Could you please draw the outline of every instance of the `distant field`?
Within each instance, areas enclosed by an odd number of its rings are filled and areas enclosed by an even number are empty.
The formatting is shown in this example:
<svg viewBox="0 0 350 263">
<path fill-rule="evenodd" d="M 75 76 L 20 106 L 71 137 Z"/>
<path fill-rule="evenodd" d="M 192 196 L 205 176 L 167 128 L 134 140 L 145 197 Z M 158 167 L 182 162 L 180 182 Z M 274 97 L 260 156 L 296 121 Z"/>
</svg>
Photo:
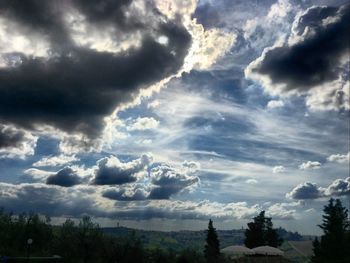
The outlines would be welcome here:
<svg viewBox="0 0 350 263">
<path fill-rule="evenodd" d="M 284 242 L 282 246 L 282 249 L 285 253 L 285 257 L 293 261 L 294 262 L 299 262 L 303 263 L 305 262 L 309 262 L 310 257 L 314 254 L 313 253 L 312 247 L 313 248 L 311 239 L 307 241 L 288 241 Z"/>
</svg>

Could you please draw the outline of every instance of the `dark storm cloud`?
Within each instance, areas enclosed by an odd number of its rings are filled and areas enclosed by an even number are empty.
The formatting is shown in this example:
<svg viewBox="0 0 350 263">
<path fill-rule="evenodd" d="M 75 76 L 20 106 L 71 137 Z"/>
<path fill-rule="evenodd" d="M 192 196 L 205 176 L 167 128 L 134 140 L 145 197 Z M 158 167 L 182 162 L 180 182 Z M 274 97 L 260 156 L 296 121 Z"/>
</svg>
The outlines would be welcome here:
<svg viewBox="0 0 350 263">
<path fill-rule="evenodd" d="M 166 165 L 162 165 L 152 169 L 151 172 L 152 183 L 154 186 L 150 192 L 149 199 L 169 199 L 171 196 L 180 192 L 186 188 L 199 182 L 199 178 L 197 176 L 191 175 L 184 173 L 179 172 L 172 168 Z"/>
<path fill-rule="evenodd" d="M 37 124 L 45 124 L 53 126 L 67 132 L 80 132 L 93 139 L 99 136 L 104 124 L 103 118 L 112 113 L 117 106 L 133 99 L 137 94 L 139 90 L 177 72 L 181 67 L 191 40 L 190 35 L 183 26 L 168 20 L 159 20 L 159 14 L 154 19 L 158 26 L 143 25 L 141 46 L 118 53 L 101 52 L 74 45 L 65 27 L 62 16 L 66 7 L 72 5 L 76 6 L 91 21 L 96 22 L 96 26 L 100 26 L 98 22 L 109 23 L 122 30 L 127 31 L 133 30 L 131 19 L 140 20 L 132 17 L 126 18 L 118 14 L 123 14 L 130 1 L 61 1 L 1 1 L 0 10 L 0 15 L 17 23 L 20 30 L 28 28 L 35 33 L 49 35 L 52 55 L 47 58 L 28 56 L 22 53 L 3 54 L 11 64 L 16 66 L 0 68 L 0 122 L 13 124 L 33 130 Z M 159 44 L 156 39 L 161 35 L 168 37 L 168 45 Z M 123 18 L 125 23 L 123 27 L 119 27 Z"/>
<path fill-rule="evenodd" d="M 144 171 L 147 166 L 151 163 L 152 159 L 149 155 L 143 155 L 141 158 L 127 163 L 123 163 L 119 161 L 119 159 L 113 156 L 103 158 L 96 163 L 98 167 L 95 172 L 95 176 L 92 182 L 97 185 L 118 185 L 135 182 L 137 179 L 137 173 Z"/>
<path fill-rule="evenodd" d="M 298 35 L 302 35 L 306 27 L 317 30 L 320 26 L 320 21 L 329 17 L 335 16 L 339 8 L 335 7 L 327 6 L 318 6 L 310 8 L 305 14 L 304 14 L 299 18 L 295 27 L 294 30 Z"/>
<path fill-rule="evenodd" d="M 296 89 L 302 91 L 306 91 L 320 84 L 337 79 L 339 75 L 339 61 L 342 55 L 346 54 L 349 47 L 348 37 L 350 34 L 350 5 L 338 9 L 319 7 L 309 9 L 300 19 L 296 28 L 296 32 L 300 34 L 307 26 L 315 32 L 297 43 L 290 46 L 277 47 L 268 51 L 260 64 L 253 68 L 251 72 L 269 76 L 272 82 L 276 84 L 286 84 L 286 90 Z M 335 22 L 324 25 L 321 24 L 325 23 L 327 19 L 337 19 Z"/>
<path fill-rule="evenodd" d="M 59 4 L 58 1 L 32 0 L 20 1 L 22 0 L 4 0 L 0 2 L 0 16 L 3 16 L 18 24 L 23 34 L 39 33 L 50 38 L 54 47 L 56 48 L 60 46 L 70 44 L 70 39 L 66 31 L 66 29 L 62 21 L 62 8 L 59 8 Z"/>
<path fill-rule="evenodd" d="M 73 0 L 74 5 L 92 22 L 103 23 L 116 24 L 125 28 L 134 26 L 138 25 L 141 26 L 143 25 L 134 20 L 128 21 L 125 16 L 124 10 L 123 9 L 131 4 L 133 0 L 117 0 L 119 1 L 111 0 L 100 1 L 92 0 Z"/>
<path fill-rule="evenodd" d="M 114 202 L 106 199 L 102 199 L 99 197 L 95 187 L 89 186 L 79 186 L 72 188 L 64 188 L 52 185 L 38 184 L 8 184 L 0 182 L 0 207 L 13 212 L 16 214 L 30 211 L 54 217 L 64 216 L 65 217 L 79 217 L 87 214 L 92 216 L 99 217 L 134 219 L 140 220 L 145 219 L 159 218 L 176 219 L 206 219 L 210 216 L 216 219 L 231 219 L 235 218 L 244 219 L 248 219 L 257 214 L 259 209 L 256 205 L 250 206 L 243 202 L 225 204 L 221 203 L 206 201 L 197 202 L 185 201 L 155 200 L 156 201 L 149 200 L 127 203 L 118 201 Z M 282 218 L 270 209 L 269 214 L 280 219 L 287 219 L 284 217 Z"/>
<path fill-rule="evenodd" d="M 133 184 L 120 186 L 108 189 L 103 192 L 103 197 L 114 200 L 123 201 L 157 200 L 164 200 L 168 199 L 172 196 L 179 193 L 185 189 L 190 187 L 199 182 L 199 178 L 194 174 L 199 168 L 197 163 L 187 161 L 182 164 L 182 170 L 178 170 L 167 165 L 159 164 L 152 168 L 150 172 L 150 180 L 141 184 Z"/>
<path fill-rule="evenodd" d="M 23 184 L 17 185 L 2 183 L 0 183 L 0 207 L 18 213 L 27 212 L 28 210 L 52 216 L 62 216 L 66 215 L 75 216 L 80 216 L 88 214 L 95 216 L 104 216 L 107 214 L 103 210 L 103 208 L 99 208 L 96 204 L 96 200 L 89 198 L 94 192 L 91 188 L 62 188 L 54 185 L 36 184 Z"/>
<path fill-rule="evenodd" d="M 145 188 L 141 185 L 134 185 L 128 188 L 119 188 L 113 189 L 113 188 L 105 190 L 102 194 L 103 197 L 113 200 L 122 201 L 136 201 L 145 200 L 147 199 L 149 194 Z"/>
<path fill-rule="evenodd" d="M 25 139 L 25 132 L 0 124 L 0 149 L 12 147 L 19 147 L 21 144 Z"/>
<path fill-rule="evenodd" d="M 50 175 L 46 180 L 46 184 L 52 185 L 56 185 L 66 187 L 70 187 L 81 183 L 82 181 L 81 177 L 79 177 L 75 171 L 70 167 L 66 167 L 64 168 L 53 175 Z"/>
</svg>

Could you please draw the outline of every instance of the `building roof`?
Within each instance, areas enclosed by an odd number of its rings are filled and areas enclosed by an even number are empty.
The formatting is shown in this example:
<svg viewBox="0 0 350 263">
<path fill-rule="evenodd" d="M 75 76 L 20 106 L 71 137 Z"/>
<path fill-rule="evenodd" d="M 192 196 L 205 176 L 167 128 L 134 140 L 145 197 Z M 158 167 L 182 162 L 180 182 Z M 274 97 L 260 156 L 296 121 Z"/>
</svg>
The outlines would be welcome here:
<svg viewBox="0 0 350 263">
<path fill-rule="evenodd" d="M 261 255 L 276 255 L 283 256 L 284 254 L 284 252 L 279 249 L 275 248 L 276 247 L 266 246 L 262 246 L 251 249 L 256 253 L 254 254 Z"/>
</svg>

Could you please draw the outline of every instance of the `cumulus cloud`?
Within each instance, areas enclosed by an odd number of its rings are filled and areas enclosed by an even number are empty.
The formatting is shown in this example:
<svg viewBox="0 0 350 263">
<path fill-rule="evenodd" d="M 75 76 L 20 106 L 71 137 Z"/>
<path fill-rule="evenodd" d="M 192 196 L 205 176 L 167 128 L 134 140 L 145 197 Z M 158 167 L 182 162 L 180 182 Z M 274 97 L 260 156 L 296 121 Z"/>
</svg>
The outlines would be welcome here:
<svg viewBox="0 0 350 263">
<path fill-rule="evenodd" d="M 188 170 L 188 161 L 185 164 L 186 171 L 177 170 L 167 165 L 160 165 L 151 169 L 150 174 L 151 181 L 154 186 L 150 193 L 149 198 L 152 199 L 169 199 L 173 195 L 178 193 L 185 189 L 187 189 L 191 186 L 193 186 L 199 182 L 199 178 L 195 175 L 192 174 L 191 170 Z"/>
<path fill-rule="evenodd" d="M 64 187 L 69 187 L 80 184 L 82 182 L 82 178 L 78 175 L 76 171 L 70 167 L 66 167 L 61 170 L 56 173 L 56 174 L 48 176 L 46 180 L 46 184 L 51 185 L 56 185 Z"/>
<path fill-rule="evenodd" d="M 276 203 L 270 206 L 266 209 L 266 213 L 269 217 L 270 216 L 275 219 L 289 220 L 295 218 L 296 209 L 295 208 L 301 205 L 300 204 L 299 202 L 293 202 L 291 203 Z"/>
<path fill-rule="evenodd" d="M 286 194 L 286 197 L 297 200 L 311 199 L 315 199 L 325 197 L 338 196 L 342 196 L 349 195 L 350 191 L 350 177 L 343 179 L 337 179 L 330 184 L 327 188 L 318 187 L 316 183 L 306 182 L 297 186 L 290 192 Z"/>
<path fill-rule="evenodd" d="M 276 166 L 274 167 L 273 167 L 272 171 L 274 174 L 278 173 L 282 173 L 286 171 L 286 168 L 283 166 Z"/>
<path fill-rule="evenodd" d="M 153 158 L 148 154 L 144 154 L 140 158 L 127 162 L 122 162 L 116 156 L 105 157 L 97 161 L 96 165 L 89 168 L 82 166 L 67 166 L 56 172 L 42 170 L 35 168 L 26 169 L 25 174 L 30 177 L 35 181 L 57 186 L 68 187 L 79 185 L 94 185 L 97 189 L 102 186 L 106 186 L 102 194 L 105 198 L 122 201 L 134 201 L 160 199 L 167 199 L 185 190 L 191 190 L 199 184 L 199 179 L 197 174 L 200 164 L 192 161 L 184 161 L 181 166 L 177 168 L 173 167 L 169 164 L 152 164 Z M 148 169 L 152 165 L 152 170 Z"/>
<path fill-rule="evenodd" d="M 293 189 L 292 190 L 292 191 L 286 194 L 286 197 L 289 198 L 298 200 L 309 199 L 314 199 L 319 198 L 323 196 L 324 189 L 317 186 L 317 184 L 309 182 L 304 182 L 306 183 L 300 184 Z"/>
<path fill-rule="evenodd" d="M 103 196 L 110 199 L 122 201 L 151 200 L 162 200 L 169 199 L 173 196 L 185 190 L 190 190 L 197 186 L 199 182 L 199 178 L 196 174 L 198 166 L 197 162 L 185 161 L 182 166 L 183 167 L 177 168 L 173 167 L 168 164 L 155 164 L 149 173 L 149 177 L 144 177 L 141 183 L 130 183 L 126 185 L 121 185 L 109 188 L 103 192 Z"/>
<path fill-rule="evenodd" d="M 331 162 L 344 163 L 349 163 L 350 159 L 350 152 L 346 153 L 348 154 L 335 154 L 331 155 L 326 159 Z"/>
<path fill-rule="evenodd" d="M 131 131 L 135 131 L 139 130 L 143 131 L 144 130 L 149 130 L 157 128 L 159 124 L 159 121 L 151 117 L 142 117 L 144 118 L 138 117 L 128 128 L 127 126 L 127 130 Z"/>
<path fill-rule="evenodd" d="M 65 5 L 58 1 L 53 1 L 43 4 L 33 0 L 24 2 L 18 1 L 2 1 L 0 8 L 2 14 L 8 22 L 17 23 L 13 30 L 17 32 L 33 32 L 33 34 L 43 34 L 43 38 L 48 40 L 50 45 L 47 56 L 30 56 L 24 52 L 0 53 L 7 61 L 6 67 L 0 67 L 0 116 L 3 121 L 33 129 L 39 124 L 51 125 L 64 131 L 82 133 L 91 138 L 96 138 L 100 133 L 104 125 L 104 117 L 111 114 L 118 105 L 131 101 L 139 89 L 155 83 L 177 72 L 181 67 L 191 42 L 191 36 L 181 23 L 168 19 L 157 12 L 154 6 L 148 5 L 143 5 L 144 17 L 138 17 L 139 13 L 132 12 L 136 7 L 129 1 L 125 1 L 114 3 L 107 1 L 96 3 L 92 1 L 82 3 L 78 0 L 67 1 Z M 64 19 L 72 10 L 83 16 L 85 24 L 92 24 L 101 31 L 106 31 L 111 28 L 112 33 L 123 36 L 131 32 L 140 32 L 140 46 L 115 53 L 110 51 L 102 50 L 97 50 L 91 47 L 77 45 L 72 38 L 68 29 L 72 25 Z M 169 40 L 167 45 L 162 45 L 157 41 L 157 37 L 165 35 Z M 130 8 L 129 17 L 125 14 Z M 22 10 L 32 10 L 26 13 Z"/>
<path fill-rule="evenodd" d="M 134 182 L 136 181 L 138 177 L 145 173 L 145 169 L 152 161 L 152 156 L 144 154 L 138 159 L 128 162 L 121 162 L 117 157 L 113 156 L 107 157 L 100 159 L 97 163 L 97 168 L 94 176 L 93 183 L 97 185 L 117 185 Z"/>
<path fill-rule="evenodd" d="M 279 40 L 275 45 L 265 50 L 262 55 L 250 64 L 245 71 L 247 77 L 261 82 L 265 89 L 272 94 L 284 96 L 292 94 L 307 95 L 306 103 L 310 108 L 317 109 L 334 109 L 349 108 L 349 83 L 347 75 L 348 63 L 346 56 L 348 50 L 347 37 L 350 33 L 349 25 L 350 11 L 350 5 L 337 8 L 329 7 L 312 7 L 296 17 L 291 34 L 287 42 Z"/>
<path fill-rule="evenodd" d="M 84 150 L 99 149 L 101 136 L 108 132 L 108 123 L 115 118 L 116 111 L 138 103 L 141 96 L 149 96 L 173 77 L 181 75 L 184 70 L 189 71 L 194 68 L 206 69 L 228 50 L 233 43 L 234 36 L 215 29 L 206 30 L 191 17 L 197 5 L 197 1 L 158 0 L 150 1 L 137 0 L 114 1 L 105 0 L 97 2 L 76 0 L 39 2 L 35 0 L 21 1 L 0 1 L 0 122 L 32 130 L 40 130 L 43 126 L 62 131 L 65 135 L 62 150 Z"/>
<path fill-rule="evenodd" d="M 347 179 L 338 179 L 333 182 L 327 187 L 325 191 L 325 195 L 330 196 L 336 196 L 349 195 L 350 193 L 350 177 L 345 178 Z"/>
<path fill-rule="evenodd" d="M 8 125 L 4 125 L 0 123 L 0 158 L 24 158 L 29 155 L 33 155 L 36 144 L 38 138 L 27 131 L 20 129 L 15 128 L 14 126 Z"/>
<path fill-rule="evenodd" d="M 317 161 L 308 161 L 306 162 L 305 162 L 300 165 L 299 164 L 299 169 L 302 170 L 315 169 L 319 169 L 321 167 L 321 163 Z"/>
<path fill-rule="evenodd" d="M 152 200 L 157 199 L 168 199 L 186 189 L 191 190 L 199 183 L 199 179 L 196 173 L 199 166 L 196 162 L 189 161 L 185 161 L 180 168 L 175 168 L 168 164 L 154 164 L 149 173 L 149 177 L 145 174 L 138 182 L 134 183 L 136 181 L 134 177 L 128 180 L 128 184 L 119 185 L 114 187 L 110 187 L 103 192 L 103 196 L 110 199 L 122 201 Z"/>
<path fill-rule="evenodd" d="M 10 210 L 16 213 L 25 212 L 29 209 L 35 212 L 58 217 L 62 216 L 77 217 L 87 214 L 98 217 L 137 219 L 138 220 L 155 218 L 182 219 L 199 219 L 206 220 L 210 217 L 218 220 L 233 219 L 249 219 L 256 215 L 261 208 L 257 205 L 249 205 L 245 202 L 227 203 L 212 202 L 205 200 L 200 202 L 171 200 L 150 200 L 130 201 L 127 207 L 124 202 L 115 201 L 102 197 L 101 193 L 105 190 L 91 186 L 83 185 L 70 188 L 64 188 L 57 186 L 37 183 L 33 184 L 15 184 L 0 183 L 0 207 Z"/>
<path fill-rule="evenodd" d="M 98 216 L 104 216 L 106 213 L 102 211 L 107 208 L 103 203 L 99 203 L 99 197 L 96 193 L 95 189 L 87 186 L 78 186 L 74 188 L 63 188 L 59 186 L 42 184 L 43 183 L 25 184 L 19 184 L 17 185 L 4 183 L 0 183 L 0 206 L 16 213 L 25 212 L 29 210 L 53 216 L 80 216 L 87 214 Z"/>
<path fill-rule="evenodd" d="M 112 200 L 123 201 L 137 201 L 144 200 L 148 199 L 150 191 L 150 190 L 146 188 L 144 184 L 131 184 L 133 185 L 123 186 L 106 189 L 102 194 L 103 197 L 108 198 Z"/>
<path fill-rule="evenodd" d="M 50 167 L 57 166 L 61 166 L 66 164 L 69 163 L 75 162 L 79 160 L 76 156 L 72 155 L 66 155 L 60 154 L 62 155 L 54 156 L 50 156 L 44 157 L 31 165 L 34 167 L 39 167 L 52 166 Z"/>
</svg>

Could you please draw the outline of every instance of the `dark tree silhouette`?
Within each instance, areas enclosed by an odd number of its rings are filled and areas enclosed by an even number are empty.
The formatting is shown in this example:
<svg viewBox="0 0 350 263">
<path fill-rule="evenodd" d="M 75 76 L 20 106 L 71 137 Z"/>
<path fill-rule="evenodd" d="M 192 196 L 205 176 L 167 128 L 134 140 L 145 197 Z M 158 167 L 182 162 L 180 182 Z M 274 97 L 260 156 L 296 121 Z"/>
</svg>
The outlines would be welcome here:
<svg viewBox="0 0 350 263">
<path fill-rule="evenodd" d="M 337 263 L 346 262 L 350 262 L 349 254 L 348 252 L 350 248 L 349 233 L 348 210 L 344 207 L 339 199 L 334 200 L 333 198 L 329 200 L 329 204 L 324 207 L 323 223 L 319 226 L 324 232 L 319 242 L 317 238 L 313 243 L 314 247 L 314 255 L 312 258 L 312 262 L 315 263 L 332 262 Z"/>
<path fill-rule="evenodd" d="M 247 224 L 248 228 L 245 232 L 245 244 L 248 248 L 252 248 L 260 246 L 269 245 L 267 246 L 277 247 L 281 245 L 283 240 L 278 236 L 276 229 L 273 229 L 273 224 L 271 218 L 265 217 L 265 211 L 261 211 L 259 215 L 253 218 L 254 221 Z"/>
<path fill-rule="evenodd" d="M 209 221 L 207 233 L 206 244 L 204 249 L 204 253 L 206 261 L 206 262 L 211 263 L 217 262 L 220 256 L 220 246 L 216 230 L 213 226 L 213 221 L 210 219 Z"/>
</svg>

